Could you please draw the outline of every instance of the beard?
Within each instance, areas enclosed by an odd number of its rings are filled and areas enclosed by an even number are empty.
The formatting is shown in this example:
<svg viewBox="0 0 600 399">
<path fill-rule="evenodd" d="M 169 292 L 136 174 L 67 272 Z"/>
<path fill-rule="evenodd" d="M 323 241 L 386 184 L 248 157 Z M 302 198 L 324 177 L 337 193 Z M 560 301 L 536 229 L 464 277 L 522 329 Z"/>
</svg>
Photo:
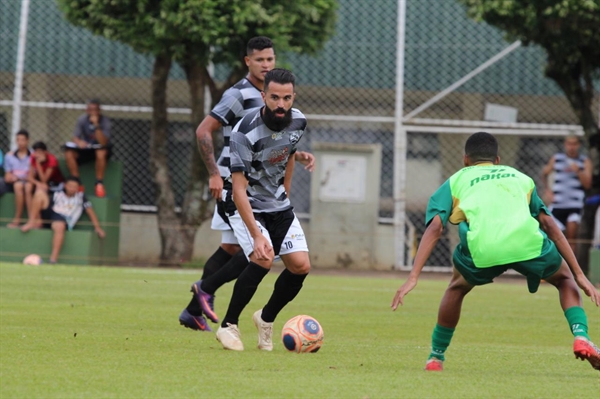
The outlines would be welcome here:
<svg viewBox="0 0 600 399">
<path fill-rule="evenodd" d="M 292 121 L 292 108 L 286 111 L 282 108 L 277 108 L 274 110 L 272 110 L 267 106 L 264 107 L 264 112 L 262 116 L 264 122 L 268 128 L 272 130 L 277 132 L 281 131 L 290 125 Z M 278 112 L 282 112 L 285 114 L 281 117 L 274 114 Z"/>
</svg>

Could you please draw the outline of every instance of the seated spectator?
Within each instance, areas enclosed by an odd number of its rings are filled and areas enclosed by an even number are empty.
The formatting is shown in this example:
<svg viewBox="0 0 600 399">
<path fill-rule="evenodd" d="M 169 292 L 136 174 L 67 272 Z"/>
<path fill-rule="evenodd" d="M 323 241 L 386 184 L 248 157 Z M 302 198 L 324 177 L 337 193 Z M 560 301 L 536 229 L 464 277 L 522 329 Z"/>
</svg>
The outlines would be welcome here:
<svg viewBox="0 0 600 399">
<path fill-rule="evenodd" d="M 103 182 L 107 161 L 111 154 L 110 134 L 111 126 L 109 118 L 101 114 L 99 100 L 93 99 L 87 103 L 86 113 L 80 116 L 77 120 L 72 142 L 65 143 L 65 158 L 70 174 L 79 177 L 78 165 L 95 160 L 96 181 L 95 188 L 95 195 L 103 198 L 106 194 Z"/>
<path fill-rule="evenodd" d="M 28 229 L 33 228 L 41 228 L 41 224 L 39 212 L 36 213 L 32 200 L 34 191 L 37 192 L 41 191 L 45 193 L 63 190 L 64 178 L 59 168 L 58 161 L 54 155 L 47 151 L 46 143 L 39 141 L 33 144 L 33 153 L 31 156 L 30 167 L 25 188 L 26 201 L 31 204 L 28 223 L 21 228 L 28 226 Z"/>
<path fill-rule="evenodd" d="M 20 224 L 23 211 L 26 206 L 29 215 L 31 211 L 31 197 L 27 197 L 25 193 L 25 188 L 30 167 L 30 159 L 31 153 L 29 149 L 29 133 L 25 130 L 20 130 L 16 135 L 16 139 L 17 149 L 13 152 L 7 153 L 5 159 L 4 166 L 5 174 L 4 178 L 7 191 L 15 193 L 15 214 L 12 221 L 7 226 L 10 228 L 17 228 Z"/>
<path fill-rule="evenodd" d="M 63 190 L 53 192 L 50 197 L 47 192 L 40 190 L 36 191 L 32 204 L 33 211 L 38 214 L 42 214 L 47 226 L 53 230 L 52 250 L 50 256 L 49 263 L 56 263 L 64 240 L 65 231 L 72 230 L 82 214 L 83 210 L 85 210 L 91 221 L 97 234 L 101 238 L 105 238 L 105 233 L 99 224 L 98 219 L 93 209 L 91 204 L 86 198 L 83 192 L 80 192 L 80 181 L 78 177 L 69 176 L 66 180 Z M 26 232 L 38 225 L 35 223 L 28 223 L 21 228 L 22 232 Z"/>
</svg>

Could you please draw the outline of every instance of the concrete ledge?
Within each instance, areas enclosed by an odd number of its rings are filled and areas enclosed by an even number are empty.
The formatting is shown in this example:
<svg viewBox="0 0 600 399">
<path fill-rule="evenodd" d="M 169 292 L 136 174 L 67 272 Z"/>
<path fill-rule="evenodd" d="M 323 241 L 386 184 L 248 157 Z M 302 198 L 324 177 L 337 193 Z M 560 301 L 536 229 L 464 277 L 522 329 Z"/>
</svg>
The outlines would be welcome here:
<svg viewBox="0 0 600 399">
<path fill-rule="evenodd" d="M 49 229 L 32 230 L 26 233 L 22 233 L 19 229 L 11 229 L 4 227 L 0 227 L 0 260 L 4 261 L 21 262 L 25 255 L 34 253 L 41 256 L 46 263 L 51 251 L 52 235 L 52 231 Z M 106 252 L 107 242 L 99 238 L 95 232 L 91 230 L 66 231 L 64 243 L 58 260 L 62 264 L 75 264 L 79 265 L 100 264 L 110 264 L 117 263 L 116 257 L 111 259 Z"/>
</svg>

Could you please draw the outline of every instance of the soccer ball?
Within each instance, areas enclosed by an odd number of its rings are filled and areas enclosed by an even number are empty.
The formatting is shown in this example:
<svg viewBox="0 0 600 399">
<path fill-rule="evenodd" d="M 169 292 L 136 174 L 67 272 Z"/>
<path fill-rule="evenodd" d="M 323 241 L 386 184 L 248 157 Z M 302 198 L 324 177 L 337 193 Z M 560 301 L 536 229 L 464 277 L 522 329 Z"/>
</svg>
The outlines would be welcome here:
<svg viewBox="0 0 600 399">
<path fill-rule="evenodd" d="M 304 353 L 309 352 L 313 353 L 318 351 L 322 345 L 324 336 L 322 327 L 316 319 L 307 315 L 299 315 L 292 318 L 285 323 L 282 332 L 282 340 L 285 348 L 289 351 L 299 353 Z"/>
<path fill-rule="evenodd" d="M 26 265 L 38 265 L 42 264 L 42 259 L 39 255 L 35 254 L 30 254 L 24 258 L 22 263 Z"/>
</svg>

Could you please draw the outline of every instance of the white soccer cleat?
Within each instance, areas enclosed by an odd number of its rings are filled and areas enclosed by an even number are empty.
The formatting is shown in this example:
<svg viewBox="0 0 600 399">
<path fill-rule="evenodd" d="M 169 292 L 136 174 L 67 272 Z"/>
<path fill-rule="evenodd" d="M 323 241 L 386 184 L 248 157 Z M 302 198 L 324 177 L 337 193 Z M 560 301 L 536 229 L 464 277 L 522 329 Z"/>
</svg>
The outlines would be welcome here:
<svg viewBox="0 0 600 399">
<path fill-rule="evenodd" d="M 262 312 L 262 308 L 253 314 L 253 321 L 258 330 L 258 343 L 257 347 L 262 350 L 268 351 L 272 351 L 273 349 L 272 337 L 273 333 L 273 323 L 268 323 L 262 320 L 261 316 Z"/>
<path fill-rule="evenodd" d="M 241 339 L 241 335 L 237 325 L 227 323 L 227 328 L 219 327 L 216 333 L 216 338 L 222 345 L 224 349 L 239 351 L 243 351 L 244 347 Z"/>
</svg>

